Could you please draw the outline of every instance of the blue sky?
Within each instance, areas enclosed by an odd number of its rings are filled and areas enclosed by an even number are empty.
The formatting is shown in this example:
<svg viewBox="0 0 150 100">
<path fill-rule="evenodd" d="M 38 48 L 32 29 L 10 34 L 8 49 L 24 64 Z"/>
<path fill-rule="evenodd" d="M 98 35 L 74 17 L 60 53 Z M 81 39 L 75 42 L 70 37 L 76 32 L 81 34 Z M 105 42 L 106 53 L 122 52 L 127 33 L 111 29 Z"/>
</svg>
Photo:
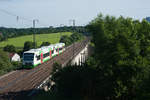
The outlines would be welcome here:
<svg viewBox="0 0 150 100">
<path fill-rule="evenodd" d="M 121 15 L 127 17 L 131 17 L 135 19 L 141 19 L 147 17 L 145 16 L 150 16 L 150 8 L 149 3 L 150 5 L 150 0 L 0 0 L 0 9 L 3 9 L 16 15 L 19 16 L 26 18 L 30 20 L 34 19 L 38 19 L 39 21 L 36 26 L 37 27 L 59 26 L 61 24 L 70 25 L 69 20 L 71 19 L 75 19 L 76 21 L 76 25 L 83 25 L 87 24 L 99 14 L 100 12 L 105 15 L 107 14 L 112 15 L 117 17 Z M 31 21 L 27 21 L 20 18 L 18 22 L 16 21 L 16 17 L 5 13 L 0 10 L 0 26 L 11 27 L 19 27 L 17 28 L 26 27 L 32 27 L 32 23 Z"/>
</svg>

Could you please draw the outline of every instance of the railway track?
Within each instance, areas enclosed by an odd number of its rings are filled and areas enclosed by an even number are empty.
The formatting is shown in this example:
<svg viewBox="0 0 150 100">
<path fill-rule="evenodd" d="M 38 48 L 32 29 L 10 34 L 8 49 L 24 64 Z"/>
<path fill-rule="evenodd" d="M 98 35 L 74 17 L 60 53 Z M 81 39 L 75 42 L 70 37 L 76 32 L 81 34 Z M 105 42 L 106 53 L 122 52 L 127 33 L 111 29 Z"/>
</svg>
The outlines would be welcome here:
<svg viewBox="0 0 150 100">
<path fill-rule="evenodd" d="M 42 64 L 38 66 L 33 69 L 28 70 L 28 69 L 17 70 L 17 71 L 11 74 L 0 79 L 0 100 L 15 100 L 20 97 L 23 96 L 27 95 L 25 94 L 27 93 L 38 87 L 41 83 L 42 82 L 49 76 L 52 71 L 52 67 L 55 61 L 63 65 L 64 64 L 68 63 L 72 58 L 73 60 L 73 48 L 74 50 L 74 56 L 78 54 L 85 46 L 88 42 L 88 39 L 86 39 L 82 41 L 77 43 L 74 43 L 74 46 L 72 45 L 68 47 L 67 48 L 63 53 L 58 56 L 55 57 L 50 60 L 49 61 Z"/>
</svg>

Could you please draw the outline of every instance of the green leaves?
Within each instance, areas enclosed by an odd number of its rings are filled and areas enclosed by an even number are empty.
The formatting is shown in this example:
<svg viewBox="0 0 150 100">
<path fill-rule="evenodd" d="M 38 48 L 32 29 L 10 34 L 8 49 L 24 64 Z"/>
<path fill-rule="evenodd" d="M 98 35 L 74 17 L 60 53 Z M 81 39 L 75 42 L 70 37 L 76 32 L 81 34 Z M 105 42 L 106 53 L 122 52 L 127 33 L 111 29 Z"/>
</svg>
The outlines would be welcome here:
<svg viewBox="0 0 150 100">
<path fill-rule="evenodd" d="M 6 45 L 3 49 L 4 51 L 12 53 L 16 52 L 16 50 L 15 46 L 11 45 Z"/>
<path fill-rule="evenodd" d="M 40 47 L 44 46 L 48 46 L 52 43 L 46 42 L 42 42 L 42 45 L 41 43 Z"/>
<path fill-rule="evenodd" d="M 79 40 L 83 39 L 83 35 L 79 33 L 73 33 L 70 37 L 65 35 L 61 37 L 60 42 L 65 43 L 67 46 L 73 43 L 74 42 L 81 41 Z"/>
<path fill-rule="evenodd" d="M 23 51 L 27 51 L 33 48 L 34 48 L 34 42 L 28 41 L 27 40 L 24 44 L 24 46 Z"/>
<path fill-rule="evenodd" d="M 5 52 L 0 50 L 0 75 L 6 73 L 8 71 L 9 71 L 10 68 L 11 70 L 12 65 L 11 65 L 8 53 Z"/>
<path fill-rule="evenodd" d="M 112 80 L 116 85 L 111 88 L 115 88 L 116 94 L 111 94 L 113 95 L 117 98 L 125 98 L 129 100 L 128 96 L 132 97 L 129 99 L 134 99 L 133 98 L 135 94 L 135 91 L 140 81 L 141 80 L 142 80 L 148 75 L 150 68 L 149 69 L 150 63 L 150 25 L 147 21 L 143 20 L 142 22 L 128 18 L 121 17 L 117 18 L 110 16 L 104 16 L 101 14 L 87 26 L 88 30 L 92 33 L 93 37 L 93 41 L 95 45 L 95 62 L 100 63 L 94 65 L 99 65 L 99 69 L 103 70 L 103 73 L 112 77 L 116 80 Z M 109 86 L 109 85 L 110 84 L 106 83 L 105 84 Z"/>
</svg>

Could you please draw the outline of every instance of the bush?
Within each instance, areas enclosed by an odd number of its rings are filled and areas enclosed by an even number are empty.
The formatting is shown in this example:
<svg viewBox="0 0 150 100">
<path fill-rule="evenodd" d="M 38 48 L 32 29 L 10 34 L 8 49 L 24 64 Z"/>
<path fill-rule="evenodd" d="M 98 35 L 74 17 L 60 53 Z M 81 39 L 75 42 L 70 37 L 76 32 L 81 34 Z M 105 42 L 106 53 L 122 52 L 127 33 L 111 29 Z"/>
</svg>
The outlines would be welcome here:
<svg viewBox="0 0 150 100">
<path fill-rule="evenodd" d="M 13 68 L 12 67 L 12 65 L 10 61 L 8 53 L 4 52 L 5 51 L 0 50 L 0 74 L 3 74 L 9 71 L 9 69 Z"/>
<path fill-rule="evenodd" d="M 34 42 L 28 41 L 27 40 L 24 44 L 24 46 L 23 51 L 27 51 L 33 48 L 34 48 Z"/>
<path fill-rule="evenodd" d="M 73 43 L 74 42 L 76 42 L 82 39 L 83 39 L 83 35 L 79 33 L 73 33 L 70 37 L 65 35 L 61 37 L 60 42 L 65 43 L 67 46 Z"/>
<path fill-rule="evenodd" d="M 48 46 L 52 43 L 46 42 L 42 42 L 42 45 L 41 43 L 40 47 L 44 46 Z"/>
<path fill-rule="evenodd" d="M 16 50 L 15 46 L 11 45 L 6 45 L 3 49 L 4 51 L 12 53 L 16 52 Z"/>
</svg>

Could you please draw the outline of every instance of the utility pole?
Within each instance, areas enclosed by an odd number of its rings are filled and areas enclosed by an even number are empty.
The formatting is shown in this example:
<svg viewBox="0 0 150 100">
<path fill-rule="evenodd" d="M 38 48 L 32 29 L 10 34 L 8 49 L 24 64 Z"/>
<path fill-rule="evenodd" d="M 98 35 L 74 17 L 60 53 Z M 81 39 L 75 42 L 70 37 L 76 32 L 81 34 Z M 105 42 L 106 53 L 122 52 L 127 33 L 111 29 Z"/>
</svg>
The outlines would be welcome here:
<svg viewBox="0 0 150 100">
<path fill-rule="evenodd" d="M 36 35 L 35 26 L 36 22 L 39 22 L 39 20 L 35 19 L 33 21 L 33 37 L 34 49 L 36 48 Z"/>
<path fill-rule="evenodd" d="M 73 20 L 69 20 L 73 23 L 73 33 L 75 33 L 75 19 L 71 19 Z M 74 51 L 75 47 L 75 43 L 74 42 L 76 41 L 73 41 L 73 57 L 74 59 L 75 49 Z"/>
<path fill-rule="evenodd" d="M 73 43 L 73 58 L 74 56 L 75 52 L 74 48 L 75 50 L 75 40 Z M 75 34 L 75 20 L 73 20 L 73 30 Z"/>
<path fill-rule="evenodd" d="M 60 30 L 60 40 L 62 36 L 62 32 Z M 60 28 L 62 28 L 64 25 L 65 24 L 60 24 Z"/>
</svg>

